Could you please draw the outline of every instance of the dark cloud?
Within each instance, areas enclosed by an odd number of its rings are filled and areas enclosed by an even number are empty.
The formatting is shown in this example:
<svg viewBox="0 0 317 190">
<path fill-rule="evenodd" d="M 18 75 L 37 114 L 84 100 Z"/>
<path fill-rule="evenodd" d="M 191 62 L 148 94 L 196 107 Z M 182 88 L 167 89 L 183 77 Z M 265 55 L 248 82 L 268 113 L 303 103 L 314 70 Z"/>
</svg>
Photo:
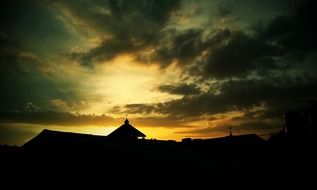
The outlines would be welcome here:
<svg viewBox="0 0 317 190">
<path fill-rule="evenodd" d="M 105 115 L 85 114 L 75 114 L 67 112 L 45 111 L 25 111 L 23 112 L 0 112 L 0 131 L 5 130 L 5 126 L 14 125 L 18 123 L 25 124 L 33 124 L 47 126 L 47 125 L 62 126 L 68 127 L 71 126 L 84 126 L 91 125 L 104 127 L 107 126 L 115 126 L 119 125 L 123 122 L 124 118 L 116 118 L 109 116 Z M 129 118 L 129 119 L 135 126 L 142 127 L 187 127 L 189 128 L 193 126 L 188 125 L 185 121 L 173 120 L 167 117 L 159 117 L 144 116 Z M 130 107 L 138 107 L 133 105 Z M 140 108 L 143 105 L 139 105 Z M 141 112 L 137 112 L 138 114 Z"/>
<path fill-rule="evenodd" d="M 28 111 L 26 112 L 0 112 L 0 123 L 28 123 L 35 124 L 50 125 L 73 126 L 97 125 L 103 126 L 107 124 L 118 124 L 114 118 L 104 115 L 94 115 L 74 114 L 66 112 L 44 111 Z"/>
<path fill-rule="evenodd" d="M 162 92 L 166 92 L 170 94 L 183 95 L 191 95 L 200 94 L 201 90 L 194 84 L 178 84 L 174 85 L 162 85 L 158 87 L 158 90 Z"/>
<path fill-rule="evenodd" d="M 301 5 L 296 13 L 290 12 L 296 4 L 292 1 L 284 8 L 286 3 L 284 1 L 260 3 L 238 1 L 239 7 L 248 4 L 252 7 L 259 5 L 277 11 L 284 11 L 285 15 L 276 17 L 251 31 L 235 30 L 226 28 L 217 30 L 210 25 L 203 28 L 190 28 L 182 31 L 169 26 L 170 30 L 166 30 L 167 23 L 173 12 L 181 5 L 179 1 L 121 1 L 117 1 L 93 2 L 80 1 L 76 2 L 58 2 L 64 7 L 68 8 L 73 16 L 84 22 L 93 29 L 100 31 L 105 35 L 110 36 L 97 47 L 85 52 L 70 53 L 71 57 L 80 61 L 82 65 L 91 66 L 95 63 L 111 59 L 123 53 L 133 53 L 137 59 L 144 61 L 149 60 L 158 62 L 163 68 L 176 61 L 180 67 L 185 69 L 185 65 L 191 64 L 191 68 L 186 67 L 186 73 L 195 77 L 214 78 L 246 77 L 255 72 L 259 75 L 264 75 L 271 71 L 282 71 L 293 66 L 285 55 L 299 56 L 307 53 L 306 49 L 315 49 L 315 21 L 314 23 L 316 4 L 312 1 Z M 220 19 L 229 15 L 238 14 L 231 3 L 217 3 L 220 11 Z M 141 52 L 150 49 L 156 50 L 150 55 L 143 56 Z M 87 6 L 96 8 L 87 10 Z M 293 50 L 301 50 L 295 54 Z M 261 22 L 260 17 L 256 22 Z"/>
<path fill-rule="evenodd" d="M 68 31 L 56 15 L 55 16 L 49 7 L 44 5 L 44 0 L 43 2 L 36 0 L 25 1 L 23 0 L 2 0 L 0 8 L 0 33 L 3 32 L 9 35 L 9 37 L 19 43 L 22 48 L 34 52 L 43 56 L 47 56 L 58 51 L 64 51 L 69 48 L 69 43 L 74 40 L 79 40 L 68 32 Z"/>
<path fill-rule="evenodd" d="M 240 123 L 240 129 L 250 130 L 254 128 L 261 130 L 272 127 L 284 112 L 302 105 L 310 99 L 317 99 L 316 60 L 317 28 L 315 19 L 317 12 L 316 1 L 301 1 L 295 11 L 295 1 L 276 0 L 258 1 L 195 1 L 198 8 L 186 9 L 188 1 L 172 0 L 155 1 L 151 0 L 111 0 L 103 1 L 95 0 L 43 1 L 3 0 L 0 7 L 0 121 L 5 122 L 23 122 L 41 124 L 80 125 L 93 123 L 98 125 L 113 122 L 113 118 L 106 116 L 82 115 L 63 112 L 58 112 L 58 105 L 69 107 L 80 105 L 82 101 L 75 85 L 64 81 L 59 81 L 58 76 L 47 75 L 40 69 L 49 62 L 58 64 L 59 60 L 51 58 L 64 52 L 85 66 L 92 67 L 96 63 L 104 62 L 126 53 L 133 54 L 136 59 L 158 64 L 164 69 L 174 62 L 183 71 L 181 79 L 172 84 L 160 84 L 157 90 L 171 94 L 182 95 L 181 98 L 159 103 L 150 103 L 128 104 L 122 107 L 116 106 L 109 112 L 116 113 L 143 114 L 149 116 L 144 118 L 138 118 L 138 122 L 158 126 L 186 126 L 181 122 L 209 117 L 220 113 L 225 115 L 231 111 L 241 111 L 244 115 L 233 120 Z M 69 45 L 70 41 L 76 41 L 76 35 L 90 40 L 94 37 L 101 40 L 97 47 L 91 48 L 74 43 Z M 224 126 L 197 131 L 203 133 L 214 130 L 226 130 Z M 161 118 L 150 117 L 151 114 L 163 116 Z M 253 123 L 257 118 L 260 123 Z M 196 25 L 195 21 L 203 23 Z M 57 111 L 44 112 L 53 109 Z M 55 107 L 49 103 L 55 103 Z M 260 107 L 264 109 L 255 110 Z"/>
<path fill-rule="evenodd" d="M 75 92 L 69 91 L 67 93 L 57 87 L 50 77 L 41 72 L 37 67 L 43 63 L 36 56 L 29 52 L 27 52 L 17 45 L 13 43 L 7 42 L 11 45 L 0 46 L 0 87 L 1 91 L 0 96 L 0 102 L 1 106 L 0 110 L 5 111 L 13 111 L 17 110 L 21 111 L 25 109 L 25 105 L 29 102 L 33 102 L 38 107 L 45 110 L 51 108 L 49 104 L 50 100 L 55 99 L 60 99 L 75 104 L 80 103 Z"/>
<path fill-rule="evenodd" d="M 125 110 L 126 113 L 133 114 L 149 114 L 153 112 L 154 111 L 154 107 L 152 105 L 142 104 L 129 104 L 124 106 Z"/>
<path fill-rule="evenodd" d="M 126 112 L 133 113 L 157 113 L 166 115 L 169 117 L 184 119 L 184 117 L 190 117 L 199 116 L 207 113 L 214 114 L 212 113 L 224 112 L 227 110 L 224 106 L 218 99 L 221 99 L 221 96 L 214 95 L 207 93 L 195 96 L 184 96 L 183 98 L 156 104 L 134 104 L 125 106 Z"/>
<path fill-rule="evenodd" d="M 179 32 L 175 32 L 169 36 L 171 42 L 161 45 L 154 54 L 155 60 L 159 60 L 161 65 L 164 67 L 176 60 L 181 68 L 185 64 L 191 63 L 192 65 L 189 70 L 183 71 L 195 77 L 214 78 L 221 79 L 235 77 L 242 77 L 244 78 L 253 73 L 260 75 L 265 75 L 273 71 L 282 72 L 295 67 L 294 60 L 301 61 L 307 57 L 307 55 L 311 56 L 310 52 L 316 49 L 316 28 L 314 20 L 317 8 L 316 3 L 312 1 L 308 1 L 307 3 L 303 3 L 297 8 L 297 12 L 289 13 L 285 15 L 276 17 L 269 21 L 260 27 L 257 27 L 251 31 L 235 30 L 226 28 L 206 33 L 208 27 L 201 29 L 189 29 Z M 295 4 L 294 2 L 289 4 Z"/>
<path fill-rule="evenodd" d="M 294 81 L 281 79 L 275 79 L 274 82 L 265 80 L 256 80 L 230 81 L 226 82 L 221 85 L 221 93 L 215 94 L 207 92 L 192 96 L 185 96 L 179 99 L 168 101 L 163 103 L 153 104 L 139 104 L 125 107 L 127 112 L 136 113 L 157 113 L 166 115 L 170 117 L 182 119 L 193 117 L 198 117 L 204 115 L 210 115 L 222 113 L 226 113 L 232 111 L 239 111 L 246 112 L 250 109 L 257 107 L 261 107 L 264 103 L 266 109 L 259 112 L 257 116 L 258 119 L 281 119 L 282 114 L 291 109 L 296 109 L 303 105 L 305 105 L 308 100 L 317 98 L 317 92 L 316 79 L 309 79 L 295 80 Z"/>
<path fill-rule="evenodd" d="M 160 38 L 161 32 L 173 11 L 179 7 L 180 1 L 178 0 L 173 1 L 165 0 L 160 1 L 144 0 L 133 1 L 121 0 L 111 0 L 109 1 L 101 2 L 97 1 L 91 4 L 85 1 L 60 2 L 63 6 L 68 8 L 74 16 L 78 18 L 89 26 L 102 32 L 111 37 L 102 42 L 99 46 L 88 51 L 88 52 L 76 54 L 74 57 L 80 60 L 83 65 L 90 65 L 103 60 L 108 60 L 120 54 L 125 53 L 137 52 L 139 51 L 157 44 Z M 87 9 L 87 5 L 93 7 L 96 9 Z"/>
<path fill-rule="evenodd" d="M 297 9 L 297 13 L 293 16 L 279 16 L 270 21 L 263 29 L 254 31 L 256 33 L 252 35 L 240 32 L 231 32 L 230 37 L 226 43 L 215 48 L 211 48 L 211 52 L 206 64 L 204 70 L 209 76 L 218 78 L 229 77 L 238 77 L 245 76 L 251 72 L 256 71 L 262 72 L 266 70 L 284 70 L 286 65 L 282 66 L 277 60 L 291 54 L 291 58 L 294 59 L 304 58 L 310 51 L 316 49 L 317 39 L 315 34 L 316 32 L 316 24 L 315 20 L 317 7 L 315 1 L 308 1 L 307 3 L 302 5 Z"/>
<path fill-rule="evenodd" d="M 51 15 L 47 8 L 42 6 L 37 1 L 3 0 L 5 1 L 1 1 L 0 12 L 0 92 L 0 111 L 24 111 L 26 105 L 30 102 L 39 109 L 46 110 L 51 109 L 50 100 L 55 99 L 59 99 L 72 104 L 80 104 L 77 94 L 72 90 L 65 90 L 55 84 L 60 82 L 56 78 L 56 76 L 51 76 L 41 70 L 48 65 L 46 55 L 54 49 L 58 49 L 61 45 L 60 40 L 67 42 L 65 38 L 69 37 L 55 17 Z M 70 89 L 70 83 L 62 87 Z"/>
<path fill-rule="evenodd" d="M 90 50 L 89 52 L 83 53 L 70 53 L 71 58 L 76 59 L 80 61 L 81 65 L 90 67 L 93 66 L 93 63 L 97 63 L 101 61 L 108 60 L 112 59 L 119 54 L 128 53 L 132 51 L 136 51 L 141 48 L 142 48 L 142 45 L 138 46 L 134 45 L 130 40 L 124 41 L 115 39 L 111 39 L 111 40 L 104 41 L 102 44 L 95 48 Z"/>
<path fill-rule="evenodd" d="M 171 119 L 170 117 L 155 117 L 148 116 L 144 117 L 139 117 L 133 118 L 133 124 L 135 124 L 135 126 L 153 127 L 157 127 L 174 128 L 184 127 L 188 128 L 192 128 L 194 127 L 190 125 L 184 120 Z"/>
<path fill-rule="evenodd" d="M 206 74 L 212 77 L 221 78 L 226 77 L 246 75 L 250 72 L 257 69 L 263 65 L 268 64 L 268 69 L 277 68 L 270 61 L 271 56 L 275 56 L 278 52 L 278 48 L 271 45 L 263 39 L 257 36 L 250 36 L 240 32 L 231 33 L 230 37 L 224 44 L 214 48 L 211 48 L 211 52 L 209 56 L 206 61 L 206 66 L 205 64 L 204 70 Z"/>
<path fill-rule="evenodd" d="M 166 66 L 170 64 L 175 60 L 177 60 L 180 64 L 184 64 L 189 63 L 194 60 L 194 58 L 201 54 L 202 50 L 204 49 L 204 45 L 201 38 L 202 38 L 202 34 L 203 30 L 199 29 L 190 29 L 177 33 L 176 31 L 172 32 L 169 33 L 173 33 L 167 36 L 169 40 L 171 40 L 166 43 L 162 43 L 157 49 L 152 59 L 160 62 L 161 66 Z"/>
<path fill-rule="evenodd" d="M 297 10 L 296 14 L 293 16 L 281 16 L 276 18 L 268 24 L 267 28 L 263 31 L 263 35 L 268 39 L 273 41 L 281 46 L 287 50 L 299 50 L 307 53 L 308 50 L 316 49 L 317 45 L 317 39 L 316 35 L 317 29 L 315 19 L 317 15 L 317 5 L 316 1 L 307 1 L 307 3 L 303 3 Z"/>
</svg>

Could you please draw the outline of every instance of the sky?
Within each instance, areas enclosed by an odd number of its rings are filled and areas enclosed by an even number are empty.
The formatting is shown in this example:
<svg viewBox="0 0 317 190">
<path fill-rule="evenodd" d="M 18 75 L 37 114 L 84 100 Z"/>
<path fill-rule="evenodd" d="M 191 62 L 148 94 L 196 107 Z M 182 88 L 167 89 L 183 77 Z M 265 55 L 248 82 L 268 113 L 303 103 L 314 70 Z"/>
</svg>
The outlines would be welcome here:
<svg viewBox="0 0 317 190">
<path fill-rule="evenodd" d="M 264 138 L 281 130 L 283 126 L 283 115 L 287 110 L 300 109 L 317 96 L 317 28 L 316 23 L 317 1 L 300 0 L 152 0 L 1 0 L 0 9 L 0 144 L 21 145 L 45 129 L 101 135 L 106 135 L 122 124 L 127 114 L 131 124 L 147 135 L 149 139 L 155 139 L 210 138 L 228 135 L 230 126 L 234 135 L 255 133 Z"/>
</svg>

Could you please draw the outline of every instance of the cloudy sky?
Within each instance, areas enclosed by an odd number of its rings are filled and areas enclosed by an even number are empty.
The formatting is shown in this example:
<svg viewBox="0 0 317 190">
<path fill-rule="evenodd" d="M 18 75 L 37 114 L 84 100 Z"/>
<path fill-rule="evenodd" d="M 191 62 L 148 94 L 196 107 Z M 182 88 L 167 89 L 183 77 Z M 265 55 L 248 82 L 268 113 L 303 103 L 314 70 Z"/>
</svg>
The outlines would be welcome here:
<svg viewBox="0 0 317 190">
<path fill-rule="evenodd" d="M 282 114 L 288 110 L 302 108 L 309 100 L 317 98 L 317 35 L 316 27 L 317 1 L 299 0 L 174 0 L 1 0 L 0 9 L 0 144 L 20 145 L 45 128 L 57 130 L 106 135 L 122 123 L 126 114 L 133 125 L 146 134 L 150 138 L 179 140 L 186 137 L 201 138 L 209 138 L 227 135 L 230 126 L 235 134 L 256 133 L 264 137 L 281 129 L 283 125 Z"/>
</svg>

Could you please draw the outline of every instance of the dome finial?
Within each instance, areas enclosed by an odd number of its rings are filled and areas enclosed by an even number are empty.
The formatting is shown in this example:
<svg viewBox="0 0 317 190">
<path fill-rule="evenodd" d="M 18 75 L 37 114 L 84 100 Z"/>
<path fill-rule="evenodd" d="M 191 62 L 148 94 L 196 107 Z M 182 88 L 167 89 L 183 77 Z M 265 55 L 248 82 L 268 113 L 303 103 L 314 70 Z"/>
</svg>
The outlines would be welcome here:
<svg viewBox="0 0 317 190">
<path fill-rule="evenodd" d="M 229 127 L 229 136 L 232 137 L 233 136 L 232 131 L 232 127 Z"/>
<path fill-rule="evenodd" d="M 129 121 L 127 117 L 128 115 L 126 113 L 126 118 L 124 122 L 125 124 L 129 124 Z"/>
</svg>

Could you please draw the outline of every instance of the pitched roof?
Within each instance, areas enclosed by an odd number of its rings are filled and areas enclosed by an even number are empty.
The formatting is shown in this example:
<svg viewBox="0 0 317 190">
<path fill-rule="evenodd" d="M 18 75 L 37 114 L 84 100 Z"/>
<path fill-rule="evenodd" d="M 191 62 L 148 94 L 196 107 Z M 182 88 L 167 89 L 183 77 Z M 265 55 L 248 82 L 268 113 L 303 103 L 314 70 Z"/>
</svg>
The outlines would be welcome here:
<svg viewBox="0 0 317 190">
<path fill-rule="evenodd" d="M 25 147 L 29 147 L 48 146 L 55 145 L 53 146 L 60 145 L 73 145 L 92 144 L 97 144 L 99 143 L 107 137 L 105 136 L 101 136 L 85 134 L 73 133 L 69 132 L 53 131 L 52 130 L 44 129 L 43 131 L 29 141 L 22 146 Z"/>
<path fill-rule="evenodd" d="M 131 125 L 129 123 L 128 119 L 126 119 L 123 125 L 122 125 L 118 128 L 108 135 L 108 137 L 113 138 L 133 138 L 142 137 L 146 137 L 146 135 L 141 132 Z"/>
</svg>

